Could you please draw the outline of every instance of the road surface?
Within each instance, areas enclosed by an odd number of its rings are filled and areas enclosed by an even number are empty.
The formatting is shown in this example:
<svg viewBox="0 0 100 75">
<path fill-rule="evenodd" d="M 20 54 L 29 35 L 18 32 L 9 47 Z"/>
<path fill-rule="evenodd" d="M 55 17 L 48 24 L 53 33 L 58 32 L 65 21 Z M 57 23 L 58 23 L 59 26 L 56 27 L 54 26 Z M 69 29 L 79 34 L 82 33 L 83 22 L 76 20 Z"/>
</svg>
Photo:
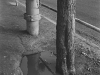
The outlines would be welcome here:
<svg viewBox="0 0 100 75">
<path fill-rule="evenodd" d="M 100 0 L 76 0 L 76 17 L 85 21 L 98 27 L 100 27 Z M 57 0 L 40 0 L 41 2 L 57 10 Z"/>
</svg>

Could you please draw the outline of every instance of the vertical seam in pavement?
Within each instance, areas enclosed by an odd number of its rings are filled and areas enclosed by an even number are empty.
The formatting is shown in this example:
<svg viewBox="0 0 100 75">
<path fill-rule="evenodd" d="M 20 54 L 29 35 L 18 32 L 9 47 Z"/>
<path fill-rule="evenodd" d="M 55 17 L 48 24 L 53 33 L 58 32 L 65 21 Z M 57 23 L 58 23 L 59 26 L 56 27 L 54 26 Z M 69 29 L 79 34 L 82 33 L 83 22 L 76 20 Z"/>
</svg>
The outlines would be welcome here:
<svg viewBox="0 0 100 75">
<path fill-rule="evenodd" d="M 25 50 L 26 50 L 26 49 L 22 41 L 21 37 L 17 35 L 19 39 L 21 44 Z M 22 55 L 23 57 L 23 53 L 24 53 L 23 51 Z"/>
</svg>

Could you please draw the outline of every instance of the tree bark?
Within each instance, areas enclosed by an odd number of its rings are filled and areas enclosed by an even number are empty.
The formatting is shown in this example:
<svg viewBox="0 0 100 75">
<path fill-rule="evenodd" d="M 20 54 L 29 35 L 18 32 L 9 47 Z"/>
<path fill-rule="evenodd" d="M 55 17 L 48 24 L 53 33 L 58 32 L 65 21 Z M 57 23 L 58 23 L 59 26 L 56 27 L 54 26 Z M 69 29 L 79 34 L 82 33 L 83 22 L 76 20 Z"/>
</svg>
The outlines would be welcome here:
<svg viewBox="0 0 100 75">
<path fill-rule="evenodd" d="M 57 32 L 56 37 L 56 48 L 57 52 L 56 50 L 57 54 L 56 65 L 56 71 L 62 75 L 66 75 L 68 72 L 67 71 L 66 58 L 66 53 L 65 40 L 65 34 L 66 24 L 67 20 L 66 22 L 67 19 L 66 19 L 68 15 L 68 11 L 67 13 L 65 9 L 68 9 L 68 4 L 67 6 L 68 0 L 57 0 L 57 24 L 56 28 Z"/>
<path fill-rule="evenodd" d="M 75 55 L 74 50 L 74 41 L 75 25 L 75 0 L 57 0 L 57 12 L 58 10 L 57 15 L 57 24 L 56 28 L 57 32 L 56 37 L 56 46 L 57 52 L 56 67 L 56 71 L 63 75 L 69 75 L 67 74 L 72 75 L 76 74 L 75 73 L 74 60 Z"/>
<path fill-rule="evenodd" d="M 68 11 L 67 9 L 68 13 L 68 20 L 66 28 L 65 41 L 66 48 L 67 52 L 67 57 L 66 55 L 67 61 L 67 66 L 69 74 L 70 75 L 75 75 L 75 65 L 74 67 L 75 61 L 74 63 L 75 59 L 75 56 L 74 43 L 75 27 L 75 3 L 76 5 L 75 0 L 69 0 L 68 5 Z"/>
</svg>

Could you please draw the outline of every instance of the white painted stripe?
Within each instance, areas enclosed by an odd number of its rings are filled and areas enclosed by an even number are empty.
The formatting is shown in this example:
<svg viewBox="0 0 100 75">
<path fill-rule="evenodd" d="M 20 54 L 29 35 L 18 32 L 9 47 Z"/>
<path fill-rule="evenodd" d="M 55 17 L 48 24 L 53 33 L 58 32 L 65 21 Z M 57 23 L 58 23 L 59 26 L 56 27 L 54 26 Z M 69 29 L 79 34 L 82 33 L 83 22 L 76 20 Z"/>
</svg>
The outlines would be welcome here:
<svg viewBox="0 0 100 75">
<path fill-rule="evenodd" d="M 9 2 L 9 4 L 16 6 L 18 4 L 15 2 Z"/>
<path fill-rule="evenodd" d="M 49 21 L 55 25 L 56 25 L 56 22 L 47 17 L 43 15 L 40 16 L 42 16 Z"/>
<path fill-rule="evenodd" d="M 91 24 L 84 21 L 80 19 L 76 18 L 76 20 L 77 22 L 83 24 L 81 25 L 87 26 L 87 27 L 92 29 L 100 33 L 100 28 L 97 27 Z"/>
<path fill-rule="evenodd" d="M 42 18 L 43 17 L 55 25 L 56 25 L 56 22 L 45 16 L 41 14 Z M 22 3 L 18 1 L 19 4 L 26 8 L 25 4 Z"/>
<path fill-rule="evenodd" d="M 19 4 L 26 8 L 25 4 L 22 3 L 18 1 Z"/>
</svg>

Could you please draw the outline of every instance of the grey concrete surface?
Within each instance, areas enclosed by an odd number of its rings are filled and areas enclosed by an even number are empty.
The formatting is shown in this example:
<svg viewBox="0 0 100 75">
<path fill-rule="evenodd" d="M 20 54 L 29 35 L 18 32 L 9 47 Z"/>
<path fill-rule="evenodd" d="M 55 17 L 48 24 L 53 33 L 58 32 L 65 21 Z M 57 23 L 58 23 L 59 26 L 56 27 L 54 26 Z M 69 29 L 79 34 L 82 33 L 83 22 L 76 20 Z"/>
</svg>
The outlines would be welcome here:
<svg viewBox="0 0 100 75">
<path fill-rule="evenodd" d="M 55 31 L 56 33 L 55 25 L 54 25 L 48 21 L 43 18 L 40 21 L 40 32 L 39 36 L 32 36 L 27 33 L 26 28 L 26 24 L 24 18 L 23 20 L 23 15 L 24 13 L 20 10 L 20 6 L 16 6 L 11 4 L 11 2 L 15 2 L 12 0 L 0 0 L 0 75 L 22 75 L 22 72 L 20 68 L 20 64 L 22 59 L 22 55 L 27 55 L 36 53 L 40 52 L 44 50 L 44 51 L 46 50 L 55 49 Z"/>
</svg>

